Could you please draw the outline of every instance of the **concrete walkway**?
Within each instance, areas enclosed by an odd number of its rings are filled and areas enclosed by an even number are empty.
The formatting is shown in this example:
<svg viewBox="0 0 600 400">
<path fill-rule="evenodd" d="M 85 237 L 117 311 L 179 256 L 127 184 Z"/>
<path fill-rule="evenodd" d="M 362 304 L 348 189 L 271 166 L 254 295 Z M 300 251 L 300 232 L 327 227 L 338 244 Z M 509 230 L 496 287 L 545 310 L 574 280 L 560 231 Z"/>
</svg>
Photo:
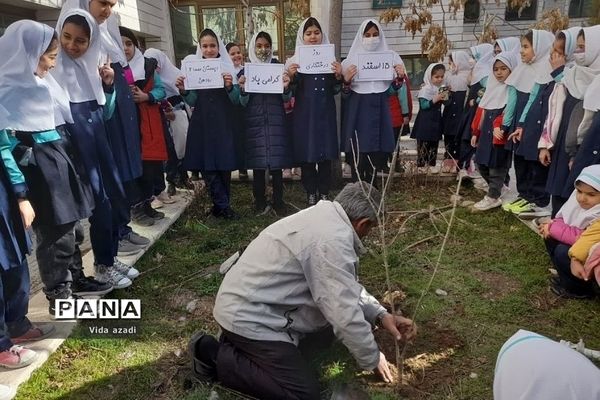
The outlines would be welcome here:
<svg viewBox="0 0 600 400">
<path fill-rule="evenodd" d="M 25 368 L 10 370 L 0 368 L 0 384 L 7 385 L 15 389 L 30 378 L 33 372 L 41 366 L 48 358 L 64 341 L 71 334 L 76 322 L 65 322 L 55 323 L 56 331 L 51 338 L 25 345 L 38 353 L 38 358 L 33 364 Z M 148 249 L 180 216 L 191 202 L 194 196 L 192 191 L 178 191 L 176 203 L 165 206 L 159 210 L 165 213 L 165 218 L 149 227 L 142 227 L 132 224 L 135 231 L 151 240 L 151 244 L 143 251 L 135 255 L 127 257 L 118 257 L 126 264 L 133 265 Z M 38 290 L 30 299 L 28 318 L 34 322 L 47 322 L 51 321 L 48 311 L 48 302 L 42 291 Z M 83 258 L 83 263 L 86 275 L 93 275 L 93 253 L 89 251 Z M 37 264 L 29 268 L 37 272 Z"/>
</svg>

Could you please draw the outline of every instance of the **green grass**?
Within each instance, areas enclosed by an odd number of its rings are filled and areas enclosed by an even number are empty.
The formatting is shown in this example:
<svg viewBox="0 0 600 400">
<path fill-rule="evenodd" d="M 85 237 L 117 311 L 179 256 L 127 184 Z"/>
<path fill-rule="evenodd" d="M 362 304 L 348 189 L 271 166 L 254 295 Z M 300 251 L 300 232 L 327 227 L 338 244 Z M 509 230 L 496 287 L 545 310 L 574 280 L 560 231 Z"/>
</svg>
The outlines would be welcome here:
<svg viewBox="0 0 600 400">
<path fill-rule="evenodd" d="M 337 344 L 314 362 L 321 372 L 324 389 L 346 381 L 362 386 L 376 399 L 490 399 L 495 358 L 501 344 L 519 328 L 531 329 L 554 338 L 575 341 L 582 337 L 590 348 L 600 348 L 597 328 L 600 324 L 599 302 L 557 300 L 547 289 L 547 269 L 550 265 L 541 239 L 515 218 L 501 211 L 475 214 L 461 207 L 432 286 L 417 309 L 418 339 L 406 349 L 405 384 L 401 387 L 381 385 L 372 375 L 357 370 L 354 362 L 342 345 Z M 206 220 L 208 199 L 202 195 L 138 263 L 139 269 L 146 272 L 131 289 L 117 293 L 121 298 L 141 298 L 144 312 L 140 335 L 130 339 L 86 339 L 87 324 L 81 323 L 74 333 L 20 389 L 17 399 L 174 399 L 197 400 L 209 398 L 210 388 L 188 388 L 184 379 L 189 372 L 186 345 L 192 333 L 200 329 L 217 332 L 211 317 L 212 301 L 220 282 L 218 265 L 241 246 L 245 245 L 276 217 L 251 217 L 251 188 L 245 184 L 234 184 L 233 189 L 234 207 L 246 216 L 238 222 Z M 434 213 L 433 221 L 427 213 L 411 219 L 390 249 L 390 275 L 393 288 L 402 290 L 408 295 L 401 307 L 405 315 L 413 316 L 418 299 L 431 277 L 442 239 L 436 238 L 404 250 L 408 246 L 437 233 L 432 223 L 444 233 L 449 213 Z M 388 199 L 388 210 L 414 210 L 448 205 L 453 183 L 412 179 L 398 182 Z M 360 280 L 376 297 L 381 298 L 386 287 L 385 274 L 376 236 L 372 235 L 365 241 L 371 252 L 361 260 Z M 305 203 L 300 184 L 287 184 L 285 199 L 299 206 Z M 375 333 L 389 360 L 394 360 L 394 346 L 385 333 Z M 392 218 L 388 237 L 395 236 L 403 218 Z M 186 312 L 186 304 L 197 299 L 197 307 L 192 313 Z M 223 399 L 236 398 L 228 392 L 215 388 Z M 465 189 L 465 197 L 475 200 L 481 195 Z M 439 297 L 434 292 L 438 287 L 449 293 Z"/>
</svg>

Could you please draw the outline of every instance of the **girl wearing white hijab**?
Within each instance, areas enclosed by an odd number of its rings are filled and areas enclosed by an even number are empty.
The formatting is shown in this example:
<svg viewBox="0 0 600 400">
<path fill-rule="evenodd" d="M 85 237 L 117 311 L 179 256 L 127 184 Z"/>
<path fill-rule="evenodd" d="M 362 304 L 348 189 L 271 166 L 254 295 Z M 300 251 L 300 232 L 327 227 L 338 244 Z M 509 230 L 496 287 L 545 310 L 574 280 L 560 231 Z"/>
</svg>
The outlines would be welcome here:
<svg viewBox="0 0 600 400">
<path fill-rule="evenodd" d="M 394 67 L 396 78 L 385 81 L 354 81 L 358 71 L 357 67 L 359 54 L 371 52 L 389 52 L 384 32 L 379 22 L 373 19 L 367 19 L 361 23 L 347 57 L 342 64 L 344 80 L 345 108 L 345 114 L 343 130 L 346 158 L 352 160 L 353 178 L 372 183 L 378 183 L 373 178 L 375 172 L 385 169 L 389 154 L 394 151 L 395 145 L 390 112 L 388 104 L 388 91 L 397 92 L 401 83 L 399 77 L 404 77 L 404 65 L 399 55 L 394 52 Z"/>
<path fill-rule="evenodd" d="M 459 158 L 460 142 L 461 135 L 459 133 L 460 123 L 464 112 L 467 93 L 475 60 L 465 51 L 454 51 L 449 55 L 450 63 L 450 69 L 446 73 L 445 80 L 449 90 L 449 102 L 444 106 L 443 117 L 443 132 L 446 151 L 444 163 L 444 172 L 456 172 L 456 166 Z"/>
<path fill-rule="evenodd" d="M 117 289 L 130 286 L 132 282 L 126 275 L 130 268 L 117 261 L 119 223 L 115 214 L 120 202 L 126 202 L 124 192 L 105 128 L 104 120 L 110 118 L 114 110 L 115 101 L 113 82 L 115 73 L 107 63 L 98 68 L 98 62 L 101 50 L 100 31 L 94 18 L 87 12 L 81 9 L 75 9 L 64 13 L 56 28 L 61 46 L 58 54 L 56 67 L 52 72 L 54 77 L 67 93 L 74 122 L 70 127 L 74 143 L 80 154 L 93 191 L 95 206 L 90 221 L 90 237 L 95 260 L 96 275 L 99 281 L 108 283 Z M 113 93 L 105 94 L 104 89 Z"/>
<path fill-rule="evenodd" d="M 497 40 L 494 45 L 494 54 L 497 55 L 503 52 L 510 52 L 519 51 L 521 44 L 521 40 L 517 37 L 510 37 L 506 38 L 502 38 Z"/>
<path fill-rule="evenodd" d="M 54 60 L 58 52 L 59 42 L 54 30 L 49 26 L 27 20 L 23 20 L 12 24 L 0 40 L 0 50 L 11 57 L 0 59 L 0 67 L 5 72 L 0 79 L 0 103 L 6 104 L 10 115 L 7 127 L 13 131 L 13 153 L 17 158 L 29 187 L 29 197 L 36 212 L 36 217 L 33 226 L 37 241 L 36 256 L 46 295 L 52 306 L 56 298 L 68 298 L 71 294 L 72 277 L 69 268 L 73 257 L 77 257 L 76 246 L 73 230 L 78 221 L 91 215 L 94 204 L 90 186 L 78 152 L 73 151 L 66 123 L 73 123 L 67 95 L 48 72 L 54 67 Z M 29 114 L 29 107 L 36 114 Z"/>
<path fill-rule="evenodd" d="M 313 17 L 309 17 L 300 24 L 296 38 L 296 50 L 294 56 L 290 58 L 286 64 L 286 68 L 290 76 L 292 89 L 294 93 L 295 101 L 292 115 L 293 158 L 301 167 L 302 182 L 306 192 L 308 207 L 316 204 L 319 199 L 328 199 L 331 182 L 332 160 L 338 160 L 340 152 L 337 131 L 336 109 L 334 96 L 341 91 L 342 77 L 341 73 L 342 69 L 341 64 L 336 61 L 332 63 L 332 73 L 324 74 L 306 74 L 298 73 L 298 47 L 304 45 L 321 45 L 330 44 L 327 35 L 322 29 L 318 21 Z"/>
<path fill-rule="evenodd" d="M 582 354 L 564 345 L 536 333 L 524 330 L 520 330 L 506 341 L 499 352 L 496 363 L 493 390 L 495 400 L 591 400 L 600 398 L 600 370 Z"/>
<path fill-rule="evenodd" d="M 266 172 L 272 176 L 272 208 L 282 216 L 285 211 L 285 205 L 283 199 L 283 184 L 282 169 L 292 167 L 292 141 L 286 127 L 284 102 L 290 100 L 291 94 L 289 90 L 289 77 L 286 73 L 282 77 L 284 89 L 284 94 L 249 93 L 245 92 L 243 84 L 246 80 L 243 71 L 240 78 L 240 84 L 242 91 L 240 102 L 245 109 L 245 127 L 244 144 L 245 166 L 253 171 L 253 181 L 254 207 L 256 212 L 261 215 L 265 214 L 268 210 L 265 192 L 266 186 Z M 272 38 L 267 32 L 257 32 L 249 43 L 248 54 L 251 63 L 255 64 L 268 63 L 279 63 L 272 56 Z"/>
<path fill-rule="evenodd" d="M 220 59 L 222 68 L 224 84 L 224 88 L 185 91 L 184 84 L 184 77 L 178 77 L 176 85 L 188 104 L 194 108 L 188 130 L 184 166 L 187 170 L 200 171 L 209 189 L 213 203 L 212 215 L 218 218 L 233 219 L 239 218 L 230 205 L 230 190 L 231 172 L 239 167 L 239 157 L 237 153 L 236 136 L 234 130 L 236 124 L 232 121 L 233 105 L 239 103 L 239 88 L 235 74 L 235 69 L 224 44 L 218 35 L 210 29 L 204 29 L 199 36 L 199 42 L 196 54 L 187 56 L 184 60 L 210 59 Z"/>
<path fill-rule="evenodd" d="M 518 54 L 514 52 L 502 52 L 494 58 L 493 71 L 488 80 L 487 87 L 479 106 L 483 116 L 474 119 L 474 134 L 471 141 L 472 147 L 477 147 L 475 159 L 481 174 L 488 184 L 488 194 L 479 202 L 473 206 L 477 209 L 483 211 L 497 207 L 502 204 L 500 197 L 505 177 L 510 165 L 510 154 L 504 147 L 506 143 L 506 138 L 501 130 L 503 114 L 511 93 L 516 89 L 504 83 L 510 74 L 519 64 Z"/>
<path fill-rule="evenodd" d="M 561 82 L 556 84 L 549 101 L 550 107 L 548 115 L 538 146 L 540 150 L 540 161 L 549 167 L 548 179 L 546 185 L 546 190 L 552 197 L 552 215 L 554 216 L 569 197 L 573 189 L 573 184 L 578 174 L 585 165 L 579 164 L 577 170 L 570 171 L 569 164 L 572 163 L 582 139 L 578 130 L 584 116 L 583 107 L 583 100 L 592 81 L 600 72 L 600 25 L 582 28 L 577 35 L 576 48 L 573 54 L 575 65 L 564 70 L 564 76 Z"/>
</svg>

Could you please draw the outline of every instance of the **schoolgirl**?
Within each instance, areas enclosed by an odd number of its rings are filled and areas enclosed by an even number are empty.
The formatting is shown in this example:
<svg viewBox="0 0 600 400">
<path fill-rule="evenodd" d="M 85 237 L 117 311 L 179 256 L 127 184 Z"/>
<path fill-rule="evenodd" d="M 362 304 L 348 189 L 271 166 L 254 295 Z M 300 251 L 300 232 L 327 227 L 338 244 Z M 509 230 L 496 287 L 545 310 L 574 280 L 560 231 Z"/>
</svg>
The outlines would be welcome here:
<svg viewBox="0 0 600 400">
<path fill-rule="evenodd" d="M 410 121 L 412 117 L 413 110 L 412 97 L 410 90 L 410 85 L 408 77 L 405 75 L 402 79 L 401 77 L 402 82 L 401 86 L 397 93 L 389 92 L 388 95 L 388 103 L 391 116 L 395 143 L 397 143 L 401 136 L 406 136 L 410 135 Z M 397 167 L 396 171 L 402 171 L 403 167 L 400 166 L 400 157 L 401 153 L 400 148 L 398 148 L 397 155 Z M 388 159 L 388 163 L 391 163 L 393 154 Z M 384 168 L 384 172 L 388 172 L 390 168 Z"/>
<path fill-rule="evenodd" d="M 345 153 L 351 161 L 354 179 L 359 179 L 377 184 L 374 173 L 385 168 L 389 154 L 394 151 L 395 145 L 391 120 L 388 104 L 388 91 L 396 92 L 399 88 L 401 83 L 400 78 L 404 76 L 404 65 L 399 55 L 394 53 L 394 69 L 395 78 L 388 81 L 359 81 L 355 80 L 358 70 L 358 57 L 360 53 L 373 52 L 385 52 L 390 51 L 387 44 L 384 33 L 378 21 L 373 19 L 367 19 L 361 23 L 347 57 L 342 64 L 344 79 L 344 87 L 345 105 L 343 131 Z"/>
<path fill-rule="evenodd" d="M 445 81 L 449 91 L 449 99 L 444 108 L 442 120 L 443 132 L 445 147 L 446 151 L 444 157 L 443 172 L 456 172 L 456 166 L 458 165 L 460 141 L 459 128 L 462 116 L 465 109 L 466 98 L 472 70 L 474 65 L 474 59 L 465 51 L 453 51 L 449 56 L 449 64 L 450 68 L 445 77 Z"/>
<path fill-rule="evenodd" d="M 420 108 L 416 118 L 412 132 L 411 137 L 417 139 L 417 148 L 418 152 L 417 165 L 419 172 L 427 172 L 436 173 L 440 171 L 436 166 L 438 144 L 442 137 L 443 128 L 442 123 L 442 105 L 449 100 L 449 94 L 447 86 L 443 86 L 445 72 L 445 66 L 440 63 L 431 63 L 425 71 L 423 78 L 424 82 L 418 94 Z"/>
<path fill-rule="evenodd" d="M 549 166 L 548 179 L 546 185 L 546 190 L 552 197 L 552 215 L 555 215 L 571 194 L 573 187 L 566 187 L 570 180 L 569 164 L 571 160 L 569 155 L 566 151 L 566 145 L 569 140 L 568 136 L 577 135 L 577 129 L 583 117 L 582 101 L 591 83 L 597 74 L 600 67 L 600 25 L 581 29 L 576 38 L 576 47 L 573 54 L 576 64 L 570 68 L 558 69 L 552 73 L 557 82 L 549 101 L 549 110 L 545 125 L 538 146 L 540 163 Z"/>
<path fill-rule="evenodd" d="M 506 112 L 503 121 L 503 131 L 510 134 L 506 148 L 514 152 L 514 164 L 518 197 L 513 201 L 503 205 L 503 209 L 517 214 L 529 213 L 538 214 L 542 216 L 551 214 L 544 208 L 550 200 L 544 189 L 548 169 L 539 163 L 537 155 L 537 145 L 546 115 L 547 108 L 547 100 L 553 88 L 553 79 L 551 75 L 550 55 L 555 37 L 551 32 L 540 30 L 531 30 L 521 38 L 521 63 L 507 80 L 507 84 L 513 86 L 516 90 L 517 98 L 510 98 L 507 107 L 511 112 Z M 546 110 L 543 109 L 544 103 L 541 88 L 545 92 L 546 102 Z M 527 139 L 521 142 L 526 133 Z"/>
<path fill-rule="evenodd" d="M 243 90 L 246 79 L 242 72 L 240 83 L 242 90 L 240 97 L 240 104 L 245 107 L 245 151 L 246 167 L 253 169 L 253 189 L 255 205 L 255 211 L 262 214 L 268 211 L 265 194 L 266 185 L 265 178 L 266 171 L 272 176 L 273 192 L 272 207 L 277 212 L 282 214 L 285 210 L 283 199 L 283 184 L 282 169 L 292 165 L 292 145 L 291 138 L 286 129 L 284 102 L 290 99 L 289 79 L 286 73 L 283 77 L 284 95 L 274 94 L 248 93 Z M 261 31 L 254 35 L 249 45 L 248 55 L 251 63 L 279 63 L 272 56 L 272 40 L 269 34 Z"/>
<path fill-rule="evenodd" d="M 239 218 L 230 206 L 230 193 L 231 171 L 238 168 L 238 160 L 235 141 L 234 125 L 231 119 L 232 105 L 239 102 L 239 89 L 233 65 L 222 40 L 211 29 L 205 29 L 200 33 L 197 54 L 185 57 L 189 59 L 220 58 L 223 73 L 224 87 L 216 89 L 185 91 L 184 84 L 184 77 L 178 77 L 177 86 L 189 105 L 194 107 L 187 136 L 186 151 L 184 162 L 184 167 L 189 170 L 199 170 L 209 189 L 213 204 L 211 213 L 214 217 L 229 219 L 235 219 Z"/>
<path fill-rule="evenodd" d="M 138 186 L 140 190 L 140 202 L 133 207 L 132 212 L 133 219 L 137 220 L 141 214 L 156 220 L 164 219 L 164 213 L 155 210 L 151 205 L 154 198 L 166 203 L 174 203 L 164 192 L 166 188 L 164 177 L 164 162 L 168 160 L 166 141 L 165 121 L 161 112 L 160 104 L 167 96 L 157 69 L 157 64 L 156 60 L 144 57 L 141 51 L 136 37 L 130 29 L 123 27 L 119 27 L 126 56 L 131 68 L 131 74 L 128 78 L 133 97 L 138 109 L 138 121 L 140 126 L 142 150 L 142 160 L 143 174 L 138 180 Z"/>
<path fill-rule="evenodd" d="M 471 165 L 473 155 L 475 150 L 471 145 L 472 132 L 471 127 L 478 105 L 485 90 L 487 83 L 488 77 L 492 71 L 492 66 L 494 54 L 492 45 L 487 43 L 471 47 L 469 50 L 475 62 L 470 78 L 470 82 L 466 100 L 465 109 L 459 125 L 457 137 L 460 141 L 460 147 L 458 164 L 459 170 L 459 177 L 474 177 L 474 169 Z"/>
<path fill-rule="evenodd" d="M 328 36 L 322 29 L 320 23 L 313 17 L 309 17 L 300 24 L 296 38 L 296 48 L 294 56 L 290 58 L 286 64 L 286 68 L 290 77 L 294 99 L 292 118 L 292 133 L 294 150 L 293 154 L 295 164 L 300 165 L 302 181 L 307 197 L 308 207 L 316 204 L 319 199 L 327 200 L 331 186 L 332 166 L 332 161 L 339 159 L 339 143 L 337 133 L 336 110 L 334 96 L 341 91 L 342 75 L 342 68 L 340 63 L 336 61 L 332 63 L 332 73 L 324 74 L 303 74 L 298 72 L 299 67 L 298 58 L 299 46 L 329 44 Z"/>
<path fill-rule="evenodd" d="M 191 188 L 187 172 L 183 167 L 183 160 L 185 153 L 185 146 L 188 127 L 189 129 L 189 116 L 185 102 L 179 91 L 175 85 L 176 80 L 181 75 L 181 71 L 176 67 L 172 63 L 165 53 L 158 49 L 150 48 L 145 51 L 144 56 L 156 60 L 160 77 L 166 93 L 168 103 L 172 108 L 172 112 L 174 116 L 173 120 L 168 120 L 169 135 L 166 135 L 166 141 L 169 158 L 165 166 L 167 184 L 167 194 L 173 197 L 176 193 L 176 187 Z"/>
<path fill-rule="evenodd" d="M 117 260 L 120 222 L 112 204 L 121 201 L 126 201 L 119 175 L 111 150 L 104 123 L 105 115 L 108 119 L 114 110 L 114 91 L 113 82 L 114 72 L 110 66 L 106 64 L 98 68 L 101 47 L 99 27 L 93 17 L 87 12 L 81 9 L 74 9 L 64 13 L 59 20 L 56 30 L 59 36 L 60 45 L 56 66 L 52 73 L 57 82 L 65 89 L 70 100 L 70 108 L 74 123 L 68 126 L 75 146 L 79 152 L 91 184 L 95 205 L 90 221 L 90 237 L 95 260 L 96 278 L 102 282 L 108 282 L 116 289 L 127 287 L 133 282 L 126 275 L 136 276 L 137 271 Z M 104 90 L 110 92 L 107 100 Z"/>
<path fill-rule="evenodd" d="M 245 141 L 244 135 L 245 131 L 244 122 L 245 115 L 243 107 L 240 105 L 234 105 L 232 119 L 235 125 L 234 130 L 236 137 L 235 142 L 237 146 L 236 150 L 237 152 L 239 165 L 238 176 L 240 180 L 248 180 L 248 172 L 245 165 L 245 157 L 244 153 Z M 238 79 L 241 77 L 244 66 L 244 57 L 239 44 L 231 42 L 226 45 L 226 48 L 231 59 Z"/>
<path fill-rule="evenodd" d="M 502 38 L 495 41 L 494 48 L 494 54 L 497 55 L 503 52 L 514 52 L 519 50 L 521 46 L 521 42 L 520 38 L 516 37 L 508 37 L 506 38 Z"/>
<path fill-rule="evenodd" d="M 502 189 L 510 164 L 510 154 L 505 148 L 506 138 L 501 129 L 504 110 L 512 93 L 516 89 L 504 83 L 510 74 L 519 64 L 518 54 L 514 52 L 503 52 L 494 57 L 493 68 L 493 74 L 489 77 L 487 87 L 479 106 L 483 113 L 479 122 L 477 118 L 473 122 L 474 127 L 472 141 L 472 146 L 477 147 L 475 158 L 479 171 L 488 184 L 488 193 L 483 199 L 475 204 L 474 208 L 483 211 L 500 206 L 502 202 L 500 198 Z"/>
</svg>

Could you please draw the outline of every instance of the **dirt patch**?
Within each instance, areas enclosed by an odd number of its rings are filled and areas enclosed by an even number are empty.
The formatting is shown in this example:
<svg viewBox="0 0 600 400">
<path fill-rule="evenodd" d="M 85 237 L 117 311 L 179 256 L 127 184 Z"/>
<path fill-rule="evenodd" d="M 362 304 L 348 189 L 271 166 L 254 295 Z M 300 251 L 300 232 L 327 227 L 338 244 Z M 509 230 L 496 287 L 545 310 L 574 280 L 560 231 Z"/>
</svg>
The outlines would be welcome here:
<svg viewBox="0 0 600 400">
<path fill-rule="evenodd" d="M 520 283 L 504 274 L 498 272 L 482 271 L 476 270 L 472 272 L 474 277 L 484 284 L 484 293 L 482 293 L 483 298 L 494 301 L 502 299 L 511 294 L 519 290 L 521 287 Z"/>
<path fill-rule="evenodd" d="M 199 296 L 193 291 L 186 289 L 178 289 L 168 299 L 165 305 L 173 319 L 183 322 L 187 320 L 193 320 L 202 321 L 203 325 L 217 328 L 217 325 L 212 315 L 215 298 L 212 296 Z"/>
</svg>

